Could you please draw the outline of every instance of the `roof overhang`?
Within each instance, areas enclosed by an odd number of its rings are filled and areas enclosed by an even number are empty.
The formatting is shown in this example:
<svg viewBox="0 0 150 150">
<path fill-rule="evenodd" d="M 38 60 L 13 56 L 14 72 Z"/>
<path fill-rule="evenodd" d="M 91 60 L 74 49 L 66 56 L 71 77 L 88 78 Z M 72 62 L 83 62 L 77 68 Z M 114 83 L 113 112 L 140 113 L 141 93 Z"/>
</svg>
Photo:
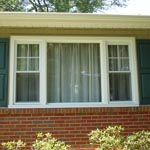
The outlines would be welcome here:
<svg viewBox="0 0 150 150">
<path fill-rule="evenodd" d="M 115 29 L 150 29 L 150 16 L 141 16 L 113 15 L 93 14 L 88 14 L 68 13 L 40 13 L 12 12 L 1 12 L 0 15 L 0 27 L 31 27 L 35 28 L 39 27 L 62 28 L 96 28 Z"/>
</svg>

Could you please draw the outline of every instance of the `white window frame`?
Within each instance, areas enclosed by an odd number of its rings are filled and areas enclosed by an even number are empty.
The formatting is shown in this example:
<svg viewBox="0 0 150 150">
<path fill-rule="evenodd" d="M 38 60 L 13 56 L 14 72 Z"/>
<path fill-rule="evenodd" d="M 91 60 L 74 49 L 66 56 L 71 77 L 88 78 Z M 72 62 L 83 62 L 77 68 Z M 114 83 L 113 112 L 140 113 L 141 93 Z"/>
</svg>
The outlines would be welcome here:
<svg viewBox="0 0 150 150">
<path fill-rule="evenodd" d="M 135 38 L 133 37 L 102 37 L 84 36 L 49 36 L 11 36 L 10 45 L 10 53 L 9 76 L 9 106 L 7 107 L 14 108 L 64 108 L 87 107 L 126 107 L 139 106 L 138 82 L 137 71 L 137 62 L 136 55 Z M 46 96 L 47 98 L 46 79 L 47 81 L 46 74 L 47 70 L 46 68 L 47 58 L 46 54 L 47 50 L 47 43 L 99 43 L 100 45 L 100 54 L 101 58 L 100 62 L 101 66 L 101 102 L 79 103 L 47 103 Z M 26 103 L 20 102 L 15 102 L 15 90 L 16 62 L 16 49 L 17 44 L 32 44 L 39 44 L 40 48 L 39 49 L 40 53 L 39 54 L 39 60 L 40 82 L 40 101 L 38 102 L 30 102 Z M 128 45 L 129 49 L 129 57 L 131 72 L 132 97 L 132 101 L 122 101 L 110 102 L 109 97 L 109 79 L 108 74 L 109 76 L 108 63 L 108 44 L 112 44 L 121 45 L 125 44 Z"/>
</svg>

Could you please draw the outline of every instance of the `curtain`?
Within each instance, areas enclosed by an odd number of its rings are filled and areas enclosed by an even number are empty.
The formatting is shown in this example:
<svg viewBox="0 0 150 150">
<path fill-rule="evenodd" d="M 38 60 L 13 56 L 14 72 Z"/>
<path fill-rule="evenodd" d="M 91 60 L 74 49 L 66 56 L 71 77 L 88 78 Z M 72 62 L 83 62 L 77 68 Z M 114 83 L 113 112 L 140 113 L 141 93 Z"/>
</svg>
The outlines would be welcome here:
<svg viewBox="0 0 150 150">
<path fill-rule="evenodd" d="M 48 43 L 47 48 L 47 98 L 48 102 L 54 102 L 52 103 L 61 102 L 97 102 L 101 101 L 101 88 L 100 67 L 100 53 L 99 44 L 95 44 L 81 43 L 80 44 L 74 43 Z"/>
<path fill-rule="evenodd" d="M 39 45 L 37 44 L 18 44 L 17 49 L 17 62 L 16 81 L 16 102 L 34 102 L 39 101 Z"/>
<path fill-rule="evenodd" d="M 109 68 L 109 77 L 110 95 L 110 100 L 112 101 L 116 101 L 131 100 L 131 76 L 129 62 L 128 46 L 126 45 L 110 45 L 108 46 Z"/>
</svg>

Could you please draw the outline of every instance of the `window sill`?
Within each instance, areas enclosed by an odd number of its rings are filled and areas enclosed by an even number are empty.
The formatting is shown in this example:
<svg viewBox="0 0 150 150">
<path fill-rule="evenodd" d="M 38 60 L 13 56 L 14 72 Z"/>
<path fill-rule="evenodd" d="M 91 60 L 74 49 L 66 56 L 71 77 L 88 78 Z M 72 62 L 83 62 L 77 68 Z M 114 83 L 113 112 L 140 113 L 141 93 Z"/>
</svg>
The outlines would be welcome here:
<svg viewBox="0 0 150 150">
<path fill-rule="evenodd" d="M 35 103 L 37 104 L 33 103 L 28 104 L 24 103 L 25 104 L 21 103 L 12 105 L 8 105 L 8 108 L 81 108 L 86 107 L 84 108 L 96 107 L 94 108 L 99 107 L 135 107 L 139 106 L 139 104 L 131 102 L 112 102 L 108 104 L 98 103 L 54 103 L 43 105 L 44 104 Z"/>
</svg>

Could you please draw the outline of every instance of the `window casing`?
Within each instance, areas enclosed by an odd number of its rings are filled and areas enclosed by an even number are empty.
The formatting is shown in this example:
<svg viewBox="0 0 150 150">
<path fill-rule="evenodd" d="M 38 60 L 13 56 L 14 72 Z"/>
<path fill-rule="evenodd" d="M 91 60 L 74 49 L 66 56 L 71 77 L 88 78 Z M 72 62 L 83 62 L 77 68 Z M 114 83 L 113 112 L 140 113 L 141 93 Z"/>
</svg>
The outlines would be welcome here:
<svg viewBox="0 0 150 150">
<path fill-rule="evenodd" d="M 134 38 L 112 37 L 57 37 L 53 36 L 45 37 L 26 36 L 28 37 L 18 36 L 12 36 L 11 39 L 10 64 L 9 105 L 9 107 L 82 107 L 91 107 L 134 106 L 139 105 L 136 60 L 135 42 Z M 21 96 L 21 89 L 23 94 Z"/>
</svg>

